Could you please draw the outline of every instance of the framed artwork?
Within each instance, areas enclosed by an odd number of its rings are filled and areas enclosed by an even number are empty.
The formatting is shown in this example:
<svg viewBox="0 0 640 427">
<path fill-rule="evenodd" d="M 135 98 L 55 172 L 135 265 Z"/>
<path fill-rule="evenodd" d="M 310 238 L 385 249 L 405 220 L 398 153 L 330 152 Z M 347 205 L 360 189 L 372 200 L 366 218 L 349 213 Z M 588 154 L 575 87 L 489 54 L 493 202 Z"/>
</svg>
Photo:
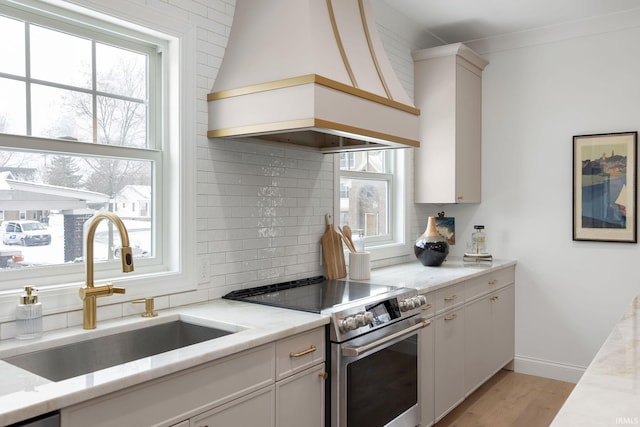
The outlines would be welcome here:
<svg viewBox="0 0 640 427">
<path fill-rule="evenodd" d="M 573 240 L 637 243 L 636 211 L 637 205 L 637 132 L 615 133 L 573 136 Z"/>
<path fill-rule="evenodd" d="M 444 212 L 440 212 L 435 219 L 437 231 L 444 237 L 446 238 L 449 245 L 455 245 L 455 217 L 445 217 Z"/>
</svg>

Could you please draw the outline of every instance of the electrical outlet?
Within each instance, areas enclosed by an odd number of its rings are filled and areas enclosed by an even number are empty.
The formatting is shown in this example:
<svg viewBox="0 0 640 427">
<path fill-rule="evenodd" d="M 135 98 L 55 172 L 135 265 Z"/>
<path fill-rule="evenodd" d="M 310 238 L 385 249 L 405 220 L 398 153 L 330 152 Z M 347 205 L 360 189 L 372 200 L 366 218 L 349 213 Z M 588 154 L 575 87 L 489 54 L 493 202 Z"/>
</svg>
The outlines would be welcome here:
<svg viewBox="0 0 640 427">
<path fill-rule="evenodd" d="M 199 265 L 198 266 L 198 283 L 206 283 L 210 281 L 210 266 L 208 257 L 204 256 L 200 256 L 198 260 Z"/>
</svg>

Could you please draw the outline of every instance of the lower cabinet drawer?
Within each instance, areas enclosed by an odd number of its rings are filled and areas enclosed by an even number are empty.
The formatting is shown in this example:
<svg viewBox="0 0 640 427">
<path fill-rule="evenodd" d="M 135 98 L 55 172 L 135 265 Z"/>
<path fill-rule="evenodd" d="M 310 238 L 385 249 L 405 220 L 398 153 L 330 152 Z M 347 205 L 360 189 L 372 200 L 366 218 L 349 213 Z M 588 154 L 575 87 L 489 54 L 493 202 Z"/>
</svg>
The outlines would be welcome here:
<svg viewBox="0 0 640 427">
<path fill-rule="evenodd" d="M 467 300 L 471 300 L 477 297 L 501 288 L 507 285 L 515 282 L 515 267 L 509 267 L 486 274 L 466 281 L 466 288 L 465 292 Z"/>
<path fill-rule="evenodd" d="M 444 310 L 463 304 L 465 301 L 465 282 L 455 284 L 435 291 L 435 306 L 436 314 L 441 312 Z"/>
<path fill-rule="evenodd" d="M 324 328 L 319 328 L 306 332 L 278 341 L 276 349 L 276 380 L 280 380 L 295 373 L 303 370 L 324 361 L 325 357 L 325 333 Z"/>
</svg>

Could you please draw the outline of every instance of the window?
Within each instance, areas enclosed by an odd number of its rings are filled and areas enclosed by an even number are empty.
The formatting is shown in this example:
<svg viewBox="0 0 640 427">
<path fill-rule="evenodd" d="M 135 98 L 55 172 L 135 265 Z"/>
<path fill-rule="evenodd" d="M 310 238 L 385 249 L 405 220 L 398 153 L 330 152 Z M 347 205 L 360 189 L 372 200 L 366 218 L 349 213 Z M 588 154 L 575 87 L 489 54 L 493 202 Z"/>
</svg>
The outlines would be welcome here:
<svg viewBox="0 0 640 427">
<path fill-rule="evenodd" d="M 163 135 L 177 133 L 170 125 L 167 88 L 171 83 L 163 78 L 166 62 L 163 53 L 177 48 L 167 40 L 91 18 L 43 5 L 42 10 L 0 5 L 0 91 L 0 190 L 11 193 L 11 204 L 0 201 L 3 220 L 32 220 L 42 223 L 52 237 L 50 243 L 40 246 L 12 246 L 23 251 L 24 261 L 0 269 L 0 277 L 28 277 L 45 284 L 59 284 L 59 277 L 81 280 L 83 243 L 77 234 L 88 217 L 99 210 L 113 211 L 122 217 L 128 229 L 130 244 L 146 259 L 136 260 L 136 274 L 180 269 L 169 258 L 180 248 L 179 233 L 165 224 L 177 214 L 167 205 L 169 196 L 178 197 L 174 189 L 163 189 L 161 184 L 179 178 L 175 160 L 169 161 L 166 154 L 170 146 Z M 105 260 L 105 267 L 96 267 L 96 278 L 100 277 L 100 271 L 118 271 L 113 261 L 120 237 L 115 227 L 102 220 L 95 237 L 95 261 Z M 136 209 L 135 194 L 143 194 L 146 209 Z M 125 212 L 118 212 L 119 204 L 132 206 Z M 170 238 L 176 247 L 162 246 Z"/>
<path fill-rule="evenodd" d="M 401 187 L 403 180 L 400 173 L 402 169 L 400 165 L 403 158 L 403 150 L 379 150 L 375 151 L 349 152 L 339 154 L 339 216 L 341 226 L 349 225 L 355 235 L 362 235 L 367 248 L 404 242 L 402 222 L 403 214 L 402 191 Z"/>
</svg>

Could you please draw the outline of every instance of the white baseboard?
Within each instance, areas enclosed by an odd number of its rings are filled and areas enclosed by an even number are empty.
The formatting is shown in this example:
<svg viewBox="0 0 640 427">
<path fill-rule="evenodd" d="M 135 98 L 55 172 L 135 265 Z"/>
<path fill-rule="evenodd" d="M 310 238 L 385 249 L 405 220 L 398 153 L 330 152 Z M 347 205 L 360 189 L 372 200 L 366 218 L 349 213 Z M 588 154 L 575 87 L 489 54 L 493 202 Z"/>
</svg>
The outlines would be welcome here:
<svg viewBox="0 0 640 427">
<path fill-rule="evenodd" d="M 586 368 L 578 366 L 559 363 L 541 359 L 530 358 L 523 356 L 516 356 L 513 363 L 513 370 L 516 372 L 548 378 L 567 382 L 576 383 L 580 379 Z"/>
</svg>

